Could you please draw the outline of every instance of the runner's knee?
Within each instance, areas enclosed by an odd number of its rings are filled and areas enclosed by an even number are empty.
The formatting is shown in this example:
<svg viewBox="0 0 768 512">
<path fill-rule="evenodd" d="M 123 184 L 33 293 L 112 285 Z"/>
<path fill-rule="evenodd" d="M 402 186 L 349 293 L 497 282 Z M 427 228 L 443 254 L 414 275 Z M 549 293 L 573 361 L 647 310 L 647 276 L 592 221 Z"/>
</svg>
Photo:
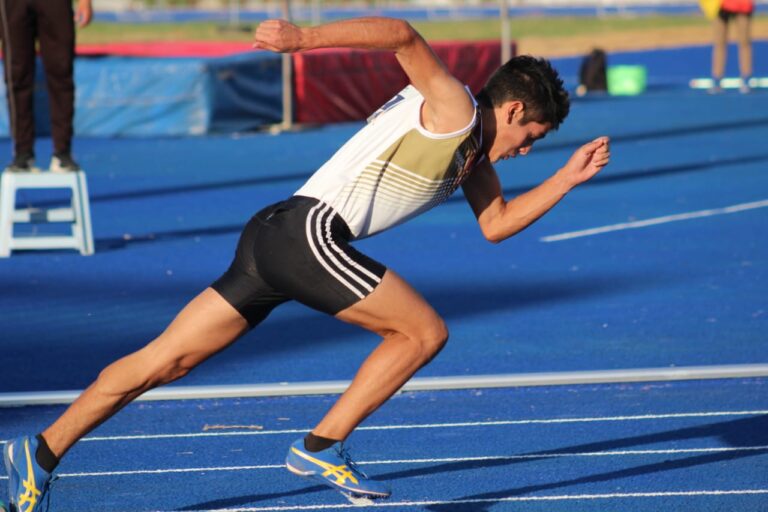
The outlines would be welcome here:
<svg viewBox="0 0 768 512">
<path fill-rule="evenodd" d="M 419 356 L 422 361 L 422 365 L 429 363 L 443 348 L 447 342 L 449 335 L 445 322 L 439 317 L 436 317 L 420 327 L 416 340 L 418 341 L 420 353 Z"/>
<path fill-rule="evenodd" d="M 140 394 L 152 389 L 172 382 L 188 374 L 194 366 L 188 357 L 177 355 L 167 355 L 159 354 L 145 348 L 120 360 L 104 369 L 98 376 L 97 385 L 102 393 L 109 395 L 129 395 Z"/>
<path fill-rule="evenodd" d="M 168 357 L 162 358 L 156 363 L 153 374 L 150 378 L 153 387 L 161 386 L 170 383 L 187 375 L 195 366 L 192 361 L 192 358 L 182 355 L 169 355 Z"/>
</svg>

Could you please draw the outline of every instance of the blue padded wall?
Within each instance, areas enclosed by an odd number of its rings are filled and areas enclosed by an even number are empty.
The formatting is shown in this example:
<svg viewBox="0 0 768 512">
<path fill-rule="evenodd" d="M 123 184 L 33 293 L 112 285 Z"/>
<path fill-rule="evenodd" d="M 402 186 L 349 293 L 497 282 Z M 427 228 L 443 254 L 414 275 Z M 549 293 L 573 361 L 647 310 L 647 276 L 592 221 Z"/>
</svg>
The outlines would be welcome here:
<svg viewBox="0 0 768 512">
<path fill-rule="evenodd" d="M 78 57 L 75 66 L 76 96 L 75 132 L 79 136 L 183 136 L 246 130 L 281 121 L 282 114 L 280 56 L 263 51 L 216 58 L 142 58 L 107 56 L 99 57 Z M 41 135 L 49 135 L 48 103 L 42 66 L 38 60 L 35 99 L 36 132 Z M 0 136 L 9 136 L 7 104 L 4 100 L 0 105 Z M 6 96 L 5 84 L 1 84 L 0 95 Z"/>
</svg>

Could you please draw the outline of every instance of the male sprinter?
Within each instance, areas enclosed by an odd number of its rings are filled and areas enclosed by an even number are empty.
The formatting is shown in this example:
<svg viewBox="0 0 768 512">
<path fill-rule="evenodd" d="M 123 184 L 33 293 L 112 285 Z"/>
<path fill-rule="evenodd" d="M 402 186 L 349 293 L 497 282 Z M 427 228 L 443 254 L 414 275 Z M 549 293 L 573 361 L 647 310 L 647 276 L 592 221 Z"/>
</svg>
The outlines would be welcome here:
<svg viewBox="0 0 768 512">
<path fill-rule="evenodd" d="M 187 305 L 160 336 L 140 350 L 108 366 L 60 418 L 40 434 L 10 441 L 5 448 L 12 506 L 23 512 L 42 511 L 50 476 L 60 458 L 78 440 L 144 392 L 177 379 L 263 321 L 275 306 L 292 299 L 379 334 L 383 339 L 363 363 L 352 383 L 313 431 L 290 446 L 286 461 L 289 471 L 318 480 L 347 494 L 374 498 L 390 495 L 388 485 L 368 478 L 355 467 L 341 444 L 355 428 L 441 350 L 449 335 L 443 321 L 430 305 L 395 272 L 353 248 L 349 242 L 376 234 L 420 214 L 444 200 L 461 185 L 485 237 L 494 244 L 513 235 L 537 220 L 577 185 L 592 177 L 609 162 L 608 138 L 601 137 L 580 147 L 562 168 L 537 187 L 507 203 L 492 164 L 498 160 L 527 154 L 534 143 L 560 124 L 568 113 L 569 101 L 561 80 L 547 61 L 524 56 L 512 59 L 497 71 L 476 99 L 446 69 L 419 34 L 405 21 L 382 18 L 360 18 L 303 29 L 282 20 L 268 20 L 257 28 L 254 47 L 280 52 L 292 52 L 325 47 L 375 48 L 394 51 L 411 84 L 393 98 L 289 199 L 270 206 L 255 215 L 243 230 L 232 265 L 220 278 Z"/>
</svg>

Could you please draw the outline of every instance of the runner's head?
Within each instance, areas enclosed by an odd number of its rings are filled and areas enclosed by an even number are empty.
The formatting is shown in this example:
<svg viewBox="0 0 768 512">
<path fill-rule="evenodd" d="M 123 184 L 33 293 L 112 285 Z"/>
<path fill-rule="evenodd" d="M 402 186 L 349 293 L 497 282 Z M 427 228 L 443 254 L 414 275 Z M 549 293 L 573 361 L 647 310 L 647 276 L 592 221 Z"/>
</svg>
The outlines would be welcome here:
<svg viewBox="0 0 768 512">
<path fill-rule="evenodd" d="M 491 162 L 529 153 L 534 142 L 544 137 L 550 130 L 558 128 L 568 114 L 570 105 L 568 95 L 563 86 L 563 82 L 547 60 L 526 56 L 519 56 L 510 60 L 496 71 L 478 95 L 477 100 L 484 112 L 484 150 Z"/>
<path fill-rule="evenodd" d="M 516 100 L 522 102 L 525 112 L 522 122 L 524 124 L 530 121 L 551 125 L 551 129 L 557 129 L 567 116 L 569 112 L 570 100 L 561 78 L 548 60 L 525 55 L 512 58 L 494 73 L 477 96 L 477 100 L 483 107 L 496 108 L 507 102 Z"/>
</svg>

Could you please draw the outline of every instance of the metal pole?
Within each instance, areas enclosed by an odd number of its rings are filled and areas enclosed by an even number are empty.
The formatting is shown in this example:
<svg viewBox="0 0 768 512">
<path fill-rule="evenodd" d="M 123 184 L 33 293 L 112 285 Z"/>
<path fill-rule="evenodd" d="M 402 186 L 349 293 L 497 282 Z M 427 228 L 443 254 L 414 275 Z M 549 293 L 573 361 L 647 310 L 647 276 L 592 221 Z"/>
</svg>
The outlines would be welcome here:
<svg viewBox="0 0 768 512">
<path fill-rule="evenodd" d="M 228 5 L 228 21 L 230 28 L 238 27 L 239 21 L 239 0 L 229 0 Z"/>
<path fill-rule="evenodd" d="M 509 26 L 509 11 L 508 0 L 500 0 L 501 37 L 501 63 L 502 65 L 508 61 L 511 57 L 511 38 Z"/>
<path fill-rule="evenodd" d="M 289 130 L 293 128 L 293 108 L 292 59 L 291 54 L 282 54 L 282 75 L 283 85 L 282 89 L 283 109 L 283 117 L 281 125 L 281 130 Z M 282 15 L 284 20 L 291 21 L 291 11 L 290 0 L 282 0 Z"/>
<path fill-rule="evenodd" d="M 312 25 L 319 25 L 322 21 L 321 8 L 321 4 L 320 0 L 311 0 L 311 17 Z"/>
</svg>

